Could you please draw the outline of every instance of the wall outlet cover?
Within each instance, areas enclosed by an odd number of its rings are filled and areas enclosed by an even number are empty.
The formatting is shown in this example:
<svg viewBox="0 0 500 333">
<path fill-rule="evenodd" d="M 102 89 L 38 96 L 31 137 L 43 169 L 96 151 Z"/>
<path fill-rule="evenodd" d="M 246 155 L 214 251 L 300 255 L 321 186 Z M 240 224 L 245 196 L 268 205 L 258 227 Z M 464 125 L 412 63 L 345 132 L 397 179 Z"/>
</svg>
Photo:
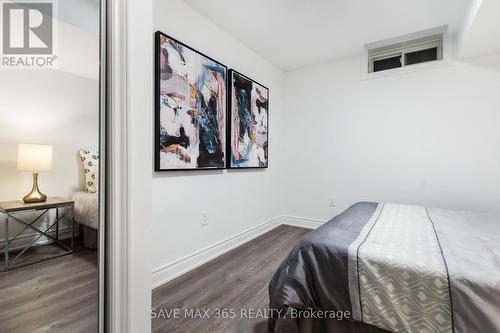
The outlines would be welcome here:
<svg viewBox="0 0 500 333">
<path fill-rule="evenodd" d="M 208 211 L 204 210 L 201 213 L 201 225 L 204 226 L 208 225 Z"/>
</svg>

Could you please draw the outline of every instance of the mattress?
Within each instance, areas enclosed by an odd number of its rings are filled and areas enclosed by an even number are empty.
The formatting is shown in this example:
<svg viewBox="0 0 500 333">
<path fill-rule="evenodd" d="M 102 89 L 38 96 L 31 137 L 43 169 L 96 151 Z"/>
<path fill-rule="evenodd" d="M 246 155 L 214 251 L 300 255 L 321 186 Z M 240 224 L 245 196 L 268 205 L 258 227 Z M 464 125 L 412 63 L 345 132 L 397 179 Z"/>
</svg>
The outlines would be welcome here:
<svg viewBox="0 0 500 333">
<path fill-rule="evenodd" d="M 372 327 L 391 332 L 500 332 L 500 266 L 500 218 L 496 216 L 415 206 L 371 203 L 356 203 L 344 212 L 302 239 L 277 270 L 269 286 L 270 306 L 274 315 L 269 321 L 270 331 L 279 331 L 285 321 L 288 328 L 284 331 L 301 331 L 300 326 L 313 315 L 320 319 L 327 318 L 337 320 L 336 316 L 340 311 L 342 321 L 363 323 L 365 328 Z M 289 327 L 291 323 L 296 326 L 293 330 Z M 289 321 L 293 313 L 295 320 Z"/>
<path fill-rule="evenodd" d="M 74 209 L 74 218 L 76 222 L 87 226 L 94 229 L 98 229 L 98 193 L 90 193 L 82 191 L 74 192 L 74 200 L 75 204 Z"/>
</svg>

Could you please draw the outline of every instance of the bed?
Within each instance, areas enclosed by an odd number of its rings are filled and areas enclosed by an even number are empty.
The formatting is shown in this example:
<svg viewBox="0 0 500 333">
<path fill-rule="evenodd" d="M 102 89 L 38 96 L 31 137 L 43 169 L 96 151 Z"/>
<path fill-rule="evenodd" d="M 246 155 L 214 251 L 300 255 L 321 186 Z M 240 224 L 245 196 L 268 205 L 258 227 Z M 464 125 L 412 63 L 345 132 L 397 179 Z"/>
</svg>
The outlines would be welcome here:
<svg viewBox="0 0 500 333">
<path fill-rule="evenodd" d="M 99 197 L 98 192 L 99 186 L 98 182 L 99 176 L 99 152 L 87 149 L 82 149 L 77 153 L 81 162 L 81 174 L 84 181 L 85 189 L 80 191 L 76 191 L 73 196 L 75 204 L 74 209 L 74 218 L 76 222 L 82 225 L 84 245 L 87 248 L 96 249 L 98 241 L 99 217 Z"/>
<path fill-rule="evenodd" d="M 99 223 L 98 210 L 98 193 L 91 193 L 84 191 L 76 191 L 73 196 L 74 202 L 74 221 L 82 225 L 84 246 L 87 248 L 93 249 L 97 248 L 97 232 Z"/>
<path fill-rule="evenodd" d="M 374 332 L 464 332 L 500 332 L 500 227 L 500 219 L 496 216 L 449 210 L 403 205 L 362 202 L 354 205 L 321 227 L 305 236 L 295 247 L 279 267 L 269 285 L 270 307 L 269 332 Z"/>
</svg>

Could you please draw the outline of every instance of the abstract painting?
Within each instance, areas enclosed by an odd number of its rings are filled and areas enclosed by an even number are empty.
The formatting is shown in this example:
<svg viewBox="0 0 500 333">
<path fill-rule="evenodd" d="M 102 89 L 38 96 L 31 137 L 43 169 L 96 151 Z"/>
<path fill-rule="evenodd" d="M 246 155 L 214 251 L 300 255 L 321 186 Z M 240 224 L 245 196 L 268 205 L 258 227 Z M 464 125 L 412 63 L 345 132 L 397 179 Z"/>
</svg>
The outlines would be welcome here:
<svg viewBox="0 0 500 333">
<path fill-rule="evenodd" d="M 268 168 L 268 126 L 269 104 L 269 90 L 264 86 L 233 70 L 229 70 L 229 77 L 230 86 L 229 91 L 230 116 L 229 125 L 230 129 L 228 135 L 230 139 L 229 149 L 228 155 L 230 159 L 229 168 Z"/>
<path fill-rule="evenodd" d="M 226 106 L 227 100 L 226 89 L 227 67 L 176 40 L 160 32 L 156 32 L 156 132 L 155 171 L 178 170 L 214 169 L 221 169 L 226 167 Z"/>
</svg>

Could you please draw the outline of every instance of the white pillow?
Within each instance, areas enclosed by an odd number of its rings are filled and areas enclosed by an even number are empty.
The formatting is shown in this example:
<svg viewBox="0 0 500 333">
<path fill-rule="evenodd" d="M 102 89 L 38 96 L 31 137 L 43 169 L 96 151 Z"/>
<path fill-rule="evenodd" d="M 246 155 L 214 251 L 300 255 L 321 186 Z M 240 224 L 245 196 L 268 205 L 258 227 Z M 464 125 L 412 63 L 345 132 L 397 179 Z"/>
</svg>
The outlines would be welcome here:
<svg viewBox="0 0 500 333">
<path fill-rule="evenodd" d="M 86 191 L 90 193 L 96 193 L 98 189 L 99 157 L 99 153 L 94 151 L 86 150 L 80 150 L 79 154 L 80 154 L 84 172 Z"/>
</svg>

